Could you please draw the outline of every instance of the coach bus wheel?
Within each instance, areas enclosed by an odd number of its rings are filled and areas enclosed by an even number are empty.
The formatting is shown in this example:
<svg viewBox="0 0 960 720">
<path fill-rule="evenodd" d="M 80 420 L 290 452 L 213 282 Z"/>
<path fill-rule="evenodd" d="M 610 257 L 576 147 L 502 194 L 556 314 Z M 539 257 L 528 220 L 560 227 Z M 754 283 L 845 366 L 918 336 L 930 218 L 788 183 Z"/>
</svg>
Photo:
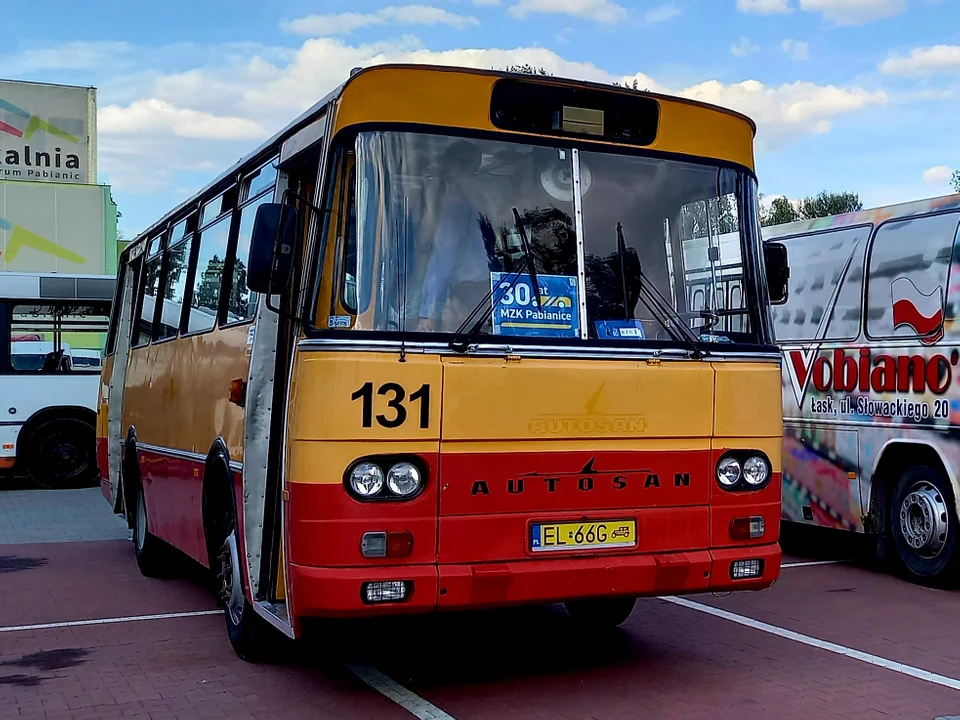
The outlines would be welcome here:
<svg viewBox="0 0 960 720">
<path fill-rule="evenodd" d="M 218 585 L 219 598 L 223 605 L 227 629 L 231 644 L 239 658 L 248 662 L 260 662 L 267 659 L 271 628 L 255 612 L 246 598 L 244 593 L 235 519 L 231 512 L 226 519 L 225 533 L 219 550 Z"/>
<path fill-rule="evenodd" d="M 957 547 L 957 533 L 960 529 L 950 486 L 942 474 L 927 466 L 916 466 L 906 470 L 900 478 L 895 489 L 890 509 L 890 525 L 894 543 L 901 561 L 911 575 L 917 580 L 937 584 L 945 584 L 957 581 L 960 562 L 960 551 Z"/>
<path fill-rule="evenodd" d="M 136 489 L 136 493 L 132 537 L 135 553 L 138 568 L 144 576 L 152 578 L 159 578 L 167 576 L 170 570 L 170 559 L 168 549 L 159 538 L 150 533 L 144 492 L 138 482 Z"/>
<path fill-rule="evenodd" d="M 597 629 L 616 627 L 626 621 L 634 609 L 636 602 L 636 598 L 628 597 L 615 597 L 611 598 L 597 598 L 568 601 L 563 604 L 569 616 L 577 623 Z"/>
<path fill-rule="evenodd" d="M 67 418 L 44 422 L 32 430 L 25 444 L 25 468 L 32 480 L 43 487 L 54 489 L 78 488 L 90 484 L 94 476 L 95 460 L 95 428 L 80 419 Z"/>
</svg>

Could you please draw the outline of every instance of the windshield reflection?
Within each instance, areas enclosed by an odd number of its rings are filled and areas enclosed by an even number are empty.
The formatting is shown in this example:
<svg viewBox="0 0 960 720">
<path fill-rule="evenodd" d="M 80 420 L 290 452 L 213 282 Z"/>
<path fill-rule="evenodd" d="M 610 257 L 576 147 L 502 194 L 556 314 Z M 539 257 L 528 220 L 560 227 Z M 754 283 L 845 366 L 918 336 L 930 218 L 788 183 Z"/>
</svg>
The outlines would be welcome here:
<svg viewBox="0 0 960 720">
<path fill-rule="evenodd" d="M 351 316 L 336 316 L 336 302 L 328 326 L 365 330 L 455 333 L 478 308 L 488 312 L 478 334 L 524 338 L 586 338 L 608 343 L 644 340 L 667 342 L 695 338 L 708 342 L 756 342 L 751 321 L 752 283 L 743 282 L 742 242 L 755 242 L 750 232 L 741 232 L 739 220 L 745 177 L 736 171 L 677 161 L 588 152 L 579 154 L 584 259 L 582 277 L 578 265 L 572 148 L 416 133 L 366 132 L 357 136 L 348 216 L 357 218 L 341 244 L 340 304 Z M 669 316 L 651 310 L 641 291 L 641 275 L 666 302 Z M 525 262 L 518 217 L 527 237 L 538 287 L 535 292 L 530 272 L 508 277 Z M 617 223 L 622 223 L 624 247 L 618 246 Z M 674 321 L 690 329 L 678 334 Z"/>
</svg>

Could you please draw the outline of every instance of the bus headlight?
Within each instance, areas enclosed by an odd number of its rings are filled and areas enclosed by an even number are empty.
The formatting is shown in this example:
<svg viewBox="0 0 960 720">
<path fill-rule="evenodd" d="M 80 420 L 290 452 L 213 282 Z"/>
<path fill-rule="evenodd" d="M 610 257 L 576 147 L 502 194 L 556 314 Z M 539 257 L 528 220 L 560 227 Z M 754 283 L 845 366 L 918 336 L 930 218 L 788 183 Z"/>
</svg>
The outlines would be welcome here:
<svg viewBox="0 0 960 720">
<path fill-rule="evenodd" d="M 762 457 L 754 455 L 748 458 L 743 465 L 743 479 L 751 486 L 758 487 L 766 483 L 770 476 L 770 470 L 768 464 Z"/>
<path fill-rule="evenodd" d="M 741 477 L 741 466 L 739 461 L 734 457 L 728 456 L 719 462 L 717 468 L 717 478 L 719 483 L 726 488 L 731 488 L 737 484 Z"/>
<path fill-rule="evenodd" d="M 420 471 L 412 463 L 406 462 L 400 462 L 393 465 L 389 470 L 387 474 L 387 486 L 390 491 L 396 495 L 402 497 L 406 497 L 415 493 L 420 489 L 422 480 Z"/>
<path fill-rule="evenodd" d="M 353 467 L 349 476 L 349 481 L 352 489 L 359 496 L 365 498 L 369 498 L 378 494 L 382 488 L 384 483 L 384 478 L 382 469 L 377 465 L 371 462 L 362 462 Z"/>
</svg>

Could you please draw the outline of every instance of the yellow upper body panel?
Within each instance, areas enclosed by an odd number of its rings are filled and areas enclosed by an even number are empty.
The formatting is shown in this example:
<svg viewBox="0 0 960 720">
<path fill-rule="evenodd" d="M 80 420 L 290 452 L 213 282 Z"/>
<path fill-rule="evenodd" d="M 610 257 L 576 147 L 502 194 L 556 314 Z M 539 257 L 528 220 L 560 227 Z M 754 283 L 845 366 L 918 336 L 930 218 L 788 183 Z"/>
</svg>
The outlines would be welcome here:
<svg viewBox="0 0 960 720">
<path fill-rule="evenodd" d="M 338 101 L 334 131 L 369 123 L 405 123 L 522 135 L 494 127 L 490 117 L 491 92 L 500 75 L 452 68 L 386 66 L 372 68 L 358 74 L 346 84 Z M 709 158 L 735 163 L 754 170 L 754 126 L 746 117 L 716 107 L 679 98 L 651 94 L 660 105 L 659 129 L 654 142 L 639 149 Z M 584 145 L 630 147 L 607 142 L 595 142 L 578 138 L 576 143 Z M 573 83 L 538 76 L 537 83 L 568 85 Z M 611 91 L 636 95 L 636 91 L 618 90 L 611 87 Z"/>
</svg>

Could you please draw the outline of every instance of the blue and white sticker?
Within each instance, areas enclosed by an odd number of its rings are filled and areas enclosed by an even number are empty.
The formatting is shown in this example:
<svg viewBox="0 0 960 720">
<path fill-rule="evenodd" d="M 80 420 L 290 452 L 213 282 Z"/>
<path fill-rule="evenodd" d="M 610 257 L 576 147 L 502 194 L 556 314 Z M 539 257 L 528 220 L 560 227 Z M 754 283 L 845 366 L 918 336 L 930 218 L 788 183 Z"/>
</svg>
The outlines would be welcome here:
<svg viewBox="0 0 960 720">
<path fill-rule="evenodd" d="M 599 339 L 645 339 L 645 333 L 641 321 L 634 319 L 627 320 L 599 320 L 595 322 L 596 331 Z"/>
<path fill-rule="evenodd" d="M 351 328 L 351 316 L 338 315 L 328 316 L 328 328 Z"/>
<path fill-rule="evenodd" d="M 491 272 L 491 284 L 494 300 L 500 298 L 493 312 L 493 334 L 502 335 L 548 337 L 579 337 L 578 288 L 577 277 L 571 276 L 538 274 L 540 305 L 538 309 L 530 274 L 521 274 L 511 288 L 509 280 L 513 273 Z"/>
</svg>

